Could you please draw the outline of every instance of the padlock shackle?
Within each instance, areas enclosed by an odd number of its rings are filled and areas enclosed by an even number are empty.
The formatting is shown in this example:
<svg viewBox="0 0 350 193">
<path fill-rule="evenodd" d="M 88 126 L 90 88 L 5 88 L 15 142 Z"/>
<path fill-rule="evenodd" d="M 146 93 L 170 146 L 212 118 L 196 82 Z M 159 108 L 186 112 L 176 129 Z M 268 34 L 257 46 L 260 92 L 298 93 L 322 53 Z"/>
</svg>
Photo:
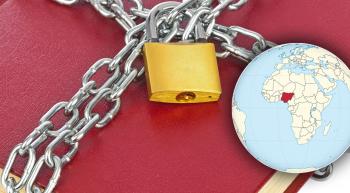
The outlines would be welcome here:
<svg viewBox="0 0 350 193">
<path fill-rule="evenodd" d="M 146 20 L 146 32 L 147 40 L 150 42 L 159 42 L 159 38 L 157 28 L 157 17 L 159 13 L 167 10 L 170 9 L 174 8 L 180 4 L 180 2 L 171 1 L 167 1 L 159 4 L 152 8 L 149 14 L 149 16 Z"/>
</svg>

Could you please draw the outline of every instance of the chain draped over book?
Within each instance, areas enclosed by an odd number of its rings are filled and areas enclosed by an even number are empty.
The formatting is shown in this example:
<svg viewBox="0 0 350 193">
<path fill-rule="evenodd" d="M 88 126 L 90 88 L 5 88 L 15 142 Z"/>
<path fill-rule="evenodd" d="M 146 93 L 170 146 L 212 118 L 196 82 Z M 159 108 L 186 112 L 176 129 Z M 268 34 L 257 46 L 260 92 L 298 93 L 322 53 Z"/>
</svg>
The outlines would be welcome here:
<svg viewBox="0 0 350 193">
<path fill-rule="evenodd" d="M 120 24 L 126 32 L 125 39 L 125 46 L 112 58 L 103 58 L 94 63 L 82 77 L 82 86 L 70 100 L 56 103 L 40 120 L 38 127 L 33 130 L 22 143 L 17 144 L 10 154 L 1 177 L 1 182 L 7 193 L 14 193 L 24 190 L 28 193 L 49 193 L 53 191 L 59 180 L 62 168 L 73 159 L 79 148 L 79 141 L 93 128 L 103 128 L 116 116 L 120 109 L 121 102 L 120 97 L 132 82 L 138 80 L 144 73 L 144 67 L 137 69 L 134 65 L 134 61 L 141 56 L 143 45 L 150 41 L 146 21 L 152 10 L 146 9 L 140 0 L 129 0 L 133 6 L 127 10 L 122 0 L 53 0 L 64 5 L 73 5 L 79 3 L 89 3 L 103 16 L 114 20 Z M 239 9 L 248 0 L 220 0 L 216 1 L 208 0 L 186 0 L 173 8 L 160 11 L 157 16 L 157 28 L 155 32 L 161 42 L 180 41 L 195 41 L 199 38 L 215 42 L 220 46 L 220 50 L 216 54 L 220 59 L 232 56 L 247 62 L 268 48 L 274 46 L 273 42 L 266 41 L 260 34 L 238 26 L 224 26 L 216 23 L 216 19 L 224 9 L 228 9 L 234 11 Z M 9 175 L 17 156 L 27 158 L 26 166 L 18 181 Z M 45 189 L 42 190 L 34 185 L 38 176 L 45 164 L 53 173 Z M 255 42 L 249 50 L 234 43 L 239 34 L 252 38 Z M 108 69 L 109 77 L 101 86 L 97 86 L 92 77 L 104 68 Z M 111 107 L 103 116 L 93 110 L 101 101 L 106 101 L 111 104 Z M 59 127 L 53 124 L 51 120 L 57 113 L 63 113 L 69 120 Z M 63 144 L 69 146 L 69 150 L 63 156 L 59 156 L 54 153 L 56 147 Z M 39 146 L 47 144 L 44 153 L 38 158 L 36 152 Z M 204 36 L 198 37 L 198 29 L 202 29 Z M 162 2 L 163 5 L 170 2 Z M 83 104 L 87 104 L 83 110 Z"/>
</svg>

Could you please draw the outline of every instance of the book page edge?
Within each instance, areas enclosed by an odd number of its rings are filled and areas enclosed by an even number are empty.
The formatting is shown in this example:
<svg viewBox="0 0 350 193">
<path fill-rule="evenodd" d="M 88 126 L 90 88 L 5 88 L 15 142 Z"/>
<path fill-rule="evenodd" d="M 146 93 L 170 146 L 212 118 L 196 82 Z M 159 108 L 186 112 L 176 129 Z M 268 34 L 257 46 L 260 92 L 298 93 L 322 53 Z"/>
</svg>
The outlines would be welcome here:
<svg viewBox="0 0 350 193">
<path fill-rule="evenodd" d="M 259 193 L 272 193 L 270 192 L 279 193 L 279 192 L 281 193 L 285 191 L 293 182 L 297 177 L 300 174 L 293 174 L 281 172 L 275 172 L 275 173 L 264 185 L 258 192 Z"/>
</svg>

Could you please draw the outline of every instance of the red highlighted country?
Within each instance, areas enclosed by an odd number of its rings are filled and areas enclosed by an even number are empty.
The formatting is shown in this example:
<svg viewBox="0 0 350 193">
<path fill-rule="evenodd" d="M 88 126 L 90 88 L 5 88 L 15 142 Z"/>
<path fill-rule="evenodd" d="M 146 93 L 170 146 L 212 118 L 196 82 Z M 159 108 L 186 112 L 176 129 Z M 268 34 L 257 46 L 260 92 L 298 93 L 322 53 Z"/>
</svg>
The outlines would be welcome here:
<svg viewBox="0 0 350 193">
<path fill-rule="evenodd" d="M 289 93 L 283 92 L 282 95 L 281 100 L 285 103 L 286 103 L 292 99 L 294 95 L 294 93 Z"/>
</svg>

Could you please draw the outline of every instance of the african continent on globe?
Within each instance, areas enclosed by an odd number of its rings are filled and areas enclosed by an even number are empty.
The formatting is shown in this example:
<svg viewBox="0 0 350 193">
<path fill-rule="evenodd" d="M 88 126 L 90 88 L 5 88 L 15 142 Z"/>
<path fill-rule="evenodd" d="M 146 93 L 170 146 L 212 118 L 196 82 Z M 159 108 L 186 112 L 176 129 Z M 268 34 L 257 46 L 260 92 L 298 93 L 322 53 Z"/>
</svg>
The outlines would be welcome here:
<svg viewBox="0 0 350 193">
<path fill-rule="evenodd" d="M 285 44 L 266 51 L 253 60 L 244 71 L 238 81 L 234 93 L 232 114 L 235 128 L 240 139 L 249 152 L 261 162 L 277 170 L 295 173 L 313 171 L 333 162 L 346 150 L 350 142 L 350 128 L 347 127 L 346 116 L 350 114 L 350 72 L 347 66 L 337 57 L 325 49 L 309 44 Z"/>
<path fill-rule="evenodd" d="M 337 85 L 337 81 L 341 81 L 346 84 L 350 91 L 350 78 L 347 67 L 344 63 L 340 61 L 334 56 L 330 55 L 328 51 L 318 47 L 312 47 L 307 49 L 301 48 L 297 48 L 289 55 L 282 56 L 282 61 L 276 65 L 276 70 L 264 83 L 262 93 L 265 99 L 269 102 L 275 102 L 282 101 L 288 104 L 288 109 L 292 117 L 292 127 L 294 134 L 297 139 L 299 144 L 307 143 L 315 133 L 317 128 L 321 127 L 322 118 L 321 114 L 328 105 L 332 99 L 331 93 Z M 324 132 L 326 135 L 331 127 L 330 122 L 326 127 Z"/>
</svg>

